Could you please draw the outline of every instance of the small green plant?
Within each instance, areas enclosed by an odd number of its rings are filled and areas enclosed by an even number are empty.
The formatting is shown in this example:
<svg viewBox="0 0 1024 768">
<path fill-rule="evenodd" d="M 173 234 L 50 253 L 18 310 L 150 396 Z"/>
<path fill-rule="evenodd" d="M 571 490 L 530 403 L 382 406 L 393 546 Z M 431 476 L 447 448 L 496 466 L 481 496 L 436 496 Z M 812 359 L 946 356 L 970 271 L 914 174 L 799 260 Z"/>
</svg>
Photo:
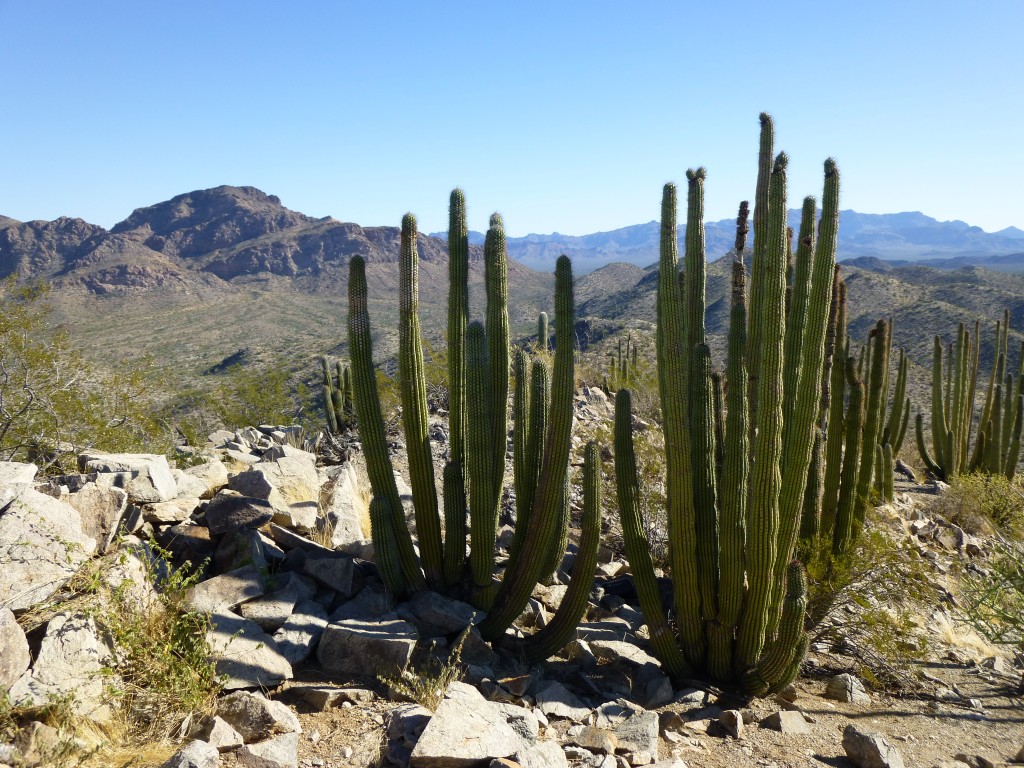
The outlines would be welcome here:
<svg viewBox="0 0 1024 768">
<path fill-rule="evenodd" d="M 399 673 L 390 675 L 379 675 L 378 679 L 395 693 L 416 703 L 431 711 L 435 711 L 443 699 L 451 683 L 462 679 L 464 672 L 461 660 L 462 649 L 472 626 L 470 623 L 460 634 L 443 662 L 431 655 L 425 663 L 417 667 L 407 668 Z"/>
<path fill-rule="evenodd" d="M 1005 476 L 973 473 L 955 477 L 949 489 L 936 499 L 932 511 L 973 534 L 991 534 L 995 529 L 1005 535 L 1019 540 L 1024 534 L 1024 494 L 1020 480 L 1007 480 Z"/>
<path fill-rule="evenodd" d="M 995 543 L 995 551 L 988 563 L 985 573 L 971 572 L 963 582 L 964 613 L 969 623 L 988 640 L 994 643 L 1015 645 L 1024 649 L 1024 548 L 1018 543 L 1003 539 Z"/>
</svg>

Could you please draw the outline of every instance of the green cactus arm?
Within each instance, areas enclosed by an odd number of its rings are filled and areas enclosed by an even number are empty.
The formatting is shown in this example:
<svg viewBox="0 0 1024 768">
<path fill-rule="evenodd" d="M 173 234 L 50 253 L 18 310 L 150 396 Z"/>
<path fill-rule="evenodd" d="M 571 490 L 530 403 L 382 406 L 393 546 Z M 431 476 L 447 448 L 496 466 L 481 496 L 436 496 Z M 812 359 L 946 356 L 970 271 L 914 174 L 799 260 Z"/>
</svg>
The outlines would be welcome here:
<svg viewBox="0 0 1024 768">
<path fill-rule="evenodd" d="M 1015 415 L 1016 398 L 1014 394 L 1015 389 L 1013 373 L 1005 376 L 1003 417 L 1000 429 L 1001 443 L 999 452 L 1000 464 L 997 471 L 1001 473 L 1005 471 L 1005 460 L 1009 446 Z"/>
<path fill-rule="evenodd" d="M 393 594 L 400 594 L 404 592 L 406 583 L 397 557 L 398 549 L 397 539 L 393 525 L 393 516 L 388 502 L 384 497 L 375 495 L 371 500 L 369 508 L 372 538 L 374 542 L 374 550 L 379 572 L 386 589 Z"/>
<path fill-rule="evenodd" d="M 944 404 L 943 375 L 943 348 L 941 338 L 936 334 L 933 346 L 932 377 L 931 406 L 931 420 L 932 442 L 935 453 L 935 464 L 943 469 L 941 473 L 944 478 L 947 470 L 951 466 L 949 458 L 945 454 L 945 438 L 948 426 Z"/>
<path fill-rule="evenodd" d="M 705 342 L 706 272 L 705 234 L 704 219 L 704 183 L 706 179 L 706 170 L 702 167 L 695 170 L 688 170 L 686 174 L 688 182 L 684 269 L 687 276 L 685 299 L 684 303 L 685 309 L 686 351 L 690 351 L 697 345 Z"/>
<path fill-rule="evenodd" d="M 583 509 L 581 523 L 581 535 L 577 553 L 573 562 L 570 584 L 553 618 L 525 643 L 524 656 L 528 663 L 539 662 L 551 656 L 561 648 L 572 638 L 587 607 L 593 582 L 600 539 L 602 496 L 600 450 L 596 442 L 590 440 L 584 450 L 583 487 Z"/>
<path fill-rule="evenodd" d="M 753 220 L 754 240 L 751 273 L 756 273 L 759 267 L 757 263 L 764 255 L 769 241 L 768 226 L 770 207 L 769 194 L 770 182 L 774 164 L 774 127 L 772 117 L 766 113 L 760 113 L 760 140 Z M 749 307 L 750 320 L 748 349 L 749 407 L 752 430 L 756 427 L 762 342 L 761 335 L 763 331 L 753 320 L 761 315 L 761 289 L 759 281 L 753 280 L 750 288 Z"/>
<path fill-rule="evenodd" d="M 682 648 L 692 666 L 703 665 L 705 638 L 701 616 L 701 598 L 699 589 L 696 552 L 697 544 L 690 449 L 686 426 L 689 422 L 688 391 L 685 387 L 687 358 L 684 345 L 685 333 L 682 294 L 678 272 L 677 194 L 675 185 L 667 183 L 663 190 L 657 304 L 657 359 L 665 441 L 667 518 L 674 601 Z"/>
<path fill-rule="evenodd" d="M 715 474 L 716 487 L 721 488 L 721 477 L 725 460 L 725 431 L 726 427 L 725 400 L 725 381 L 721 372 L 715 371 L 711 374 L 712 397 L 714 420 L 714 440 Z"/>
<path fill-rule="evenodd" d="M 911 403 L 909 396 L 904 398 L 904 404 L 902 416 L 895 438 L 892 444 L 893 448 L 894 458 L 898 457 L 903 445 L 909 422 Z"/>
<path fill-rule="evenodd" d="M 953 405 L 950 417 L 950 428 L 955 436 L 954 449 L 952 460 L 958 472 L 963 470 L 968 459 L 968 453 L 966 421 L 968 406 L 968 395 L 967 390 L 970 353 L 970 340 L 965 326 L 962 322 L 959 326 L 956 350 L 952 401 Z"/>
<path fill-rule="evenodd" d="M 428 584 L 439 585 L 443 582 L 443 553 L 437 494 L 429 436 L 425 373 L 419 317 L 417 226 L 415 216 L 408 212 L 403 218 L 401 236 L 399 282 L 399 363 L 402 418 L 406 441 L 410 476 L 421 561 Z"/>
<path fill-rule="evenodd" d="M 549 334 L 548 317 L 547 313 L 542 311 L 538 317 L 538 328 L 537 349 L 544 352 L 548 352 Z"/>
<path fill-rule="evenodd" d="M 1004 473 L 1008 480 L 1013 481 L 1020 455 L 1022 426 L 1024 426 L 1024 394 L 1018 394 L 1016 398 L 1015 417 L 1010 441 L 1003 470 Z"/>
<path fill-rule="evenodd" d="M 747 694 L 762 695 L 777 686 L 785 685 L 784 676 L 791 673 L 794 661 L 803 660 L 797 655 L 806 652 L 804 625 L 807 601 L 807 580 L 801 564 L 794 560 L 787 568 L 785 594 L 777 636 L 767 648 L 755 667 L 744 674 L 741 679 L 742 688 Z"/>
<path fill-rule="evenodd" d="M 396 486 L 388 449 L 372 357 L 372 343 L 368 310 L 365 261 L 357 255 L 350 260 L 348 299 L 349 303 L 348 328 L 353 380 L 359 429 L 373 494 L 385 500 L 393 521 L 394 543 L 405 583 L 399 592 L 420 590 L 426 586 L 404 518 L 404 511 Z"/>
<path fill-rule="evenodd" d="M 574 388 L 574 310 L 572 270 L 570 260 L 564 255 L 557 260 L 555 278 L 555 355 L 549 423 L 544 450 L 544 465 L 540 474 L 528 531 L 523 546 L 523 553 L 542 553 L 555 534 L 558 514 L 563 500 L 565 478 L 570 451 L 573 410 L 572 400 Z M 510 562 L 488 616 L 480 625 L 481 635 L 490 642 L 499 638 L 523 610 L 539 578 L 543 563 L 541 557 L 521 557 Z"/>
<path fill-rule="evenodd" d="M 875 449 L 873 480 L 875 490 L 879 497 L 884 501 L 884 479 L 885 469 L 883 463 L 883 446 L 876 444 Z"/>
<path fill-rule="evenodd" d="M 463 467 L 466 465 L 465 442 L 467 412 L 466 408 L 465 337 L 468 321 L 468 265 L 469 257 L 468 230 L 465 195 L 461 188 L 451 191 L 449 209 L 448 254 L 449 287 L 447 321 L 450 452 L 451 459 Z"/>
<path fill-rule="evenodd" d="M 495 212 L 491 218 L 484 246 L 486 295 L 487 299 L 486 326 L 490 380 L 488 392 L 491 402 L 490 409 L 492 421 L 492 473 L 493 493 L 496 503 L 500 501 L 504 481 L 508 426 L 510 347 L 508 307 L 507 262 L 506 239 L 501 216 Z"/>
<path fill-rule="evenodd" d="M 452 587 L 459 582 L 465 569 L 466 561 L 466 519 L 467 505 L 464 476 L 462 466 L 456 460 L 451 460 L 446 463 L 442 474 L 445 522 L 444 563 L 444 579 L 446 586 Z"/>
<path fill-rule="evenodd" d="M 337 417 L 335 413 L 333 394 L 334 389 L 329 362 L 327 356 L 322 356 L 321 361 L 323 377 L 322 389 L 327 427 L 329 432 L 339 432 L 341 431 Z"/>
<path fill-rule="evenodd" d="M 902 440 L 899 436 L 901 431 L 901 420 L 904 414 L 904 406 L 906 399 L 907 374 L 909 366 L 905 351 L 901 348 L 899 352 L 899 361 L 897 365 L 897 373 L 895 385 L 893 390 L 891 410 L 882 433 L 883 442 L 888 442 L 892 444 L 895 453 L 898 454 Z M 890 325 L 890 344 L 892 337 Z"/>
<path fill-rule="evenodd" d="M 992 412 L 988 432 L 990 439 L 986 459 L 986 471 L 991 474 L 1003 473 L 1003 462 L 1000 453 L 1002 442 L 1001 430 L 1002 426 L 1002 411 L 1003 407 L 1002 384 L 998 384 L 995 389 Z"/>
<path fill-rule="evenodd" d="M 550 399 L 549 368 L 546 359 L 538 358 L 532 362 L 530 377 L 529 415 L 528 420 L 529 426 L 522 465 L 516 471 L 515 480 L 517 491 L 517 516 L 512 548 L 510 554 L 513 558 L 517 557 L 529 529 L 529 520 L 535 499 L 537 483 L 543 460 L 544 440 L 547 428 Z"/>
<path fill-rule="evenodd" d="M 516 508 L 516 528 L 517 534 L 528 515 L 528 510 L 532 502 L 532 491 L 528 486 L 528 447 L 530 432 L 530 405 L 531 387 L 530 374 L 531 364 L 525 349 L 517 348 L 513 356 L 514 387 L 513 392 L 513 473 Z"/>
<path fill-rule="evenodd" d="M 923 414 L 917 414 L 915 421 L 915 433 L 918 452 L 927 469 L 939 479 L 944 479 L 944 473 L 942 468 L 938 463 L 934 461 L 926 446 L 923 425 Z"/>
<path fill-rule="evenodd" d="M 746 367 L 747 340 L 746 271 L 741 261 L 735 261 L 732 268 L 731 311 L 728 341 L 727 369 L 728 389 L 727 393 L 726 442 L 721 489 L 720 552 L 719 623 L 728 628 L 730 637 L 739 620 L 744 592 L 747 493 L 749 470 L 749 426 L 747 374 Z"/>
<path fill-rule="evenodd" d="M 838 555 L 846 554 L 853 539 L 854 512 L 858 491 L 858 474 L 865 419 L 865 386 L 857 374 L 857 366 L 853 357 L 848 357 L 845 368 L 846 383 L 850 393 L 844 430 L 846 443 L 843 458 L 839 492 L 839 501 L 832 531 L 825 530 L 832 536 L 833 552 Z"/>
<path fill-rule="evenodd" d="M 494 494 L 493 473 L 494 452 L 492 451 L 491 402 L 487 395 L 489 380 L 488 349 L 484 327 L 480 322 L 471 322 L 467 328 L 466 339 L 467 419 L 467 459 L 469 472 L 470 528 L 470 568 L 474 592 L 490 590 L 493 574 L 498 506 Z"/>
<path fill-rule="evenodd" d="M 879 402 L 884 396 L 883 390 L 884 374 L 884 352 L 888 338 L 888 322 L 880 319 L 875 326 L 872 342 L 873 363 L 870 369 L 870 377 L 866 393 L 867 399 L 855 505 L 854 512 L 855 535 L 859 534 L 864 521 L 869 502 L 869 496 L 876 464 L 876 449 L 879 432 Z"/>
<path fill-rule="evenodd" d="M 817 537 L 820 526 L 823 496 L 824 488 L 824 474 L 823 435 L 820 428 L 816 428 L 810 466 L 808 472 L 808 477 L 801 516 L 800 539 L 810 541 Z"/>
<path fill-rule="evenodd" d="M 825 344 L 825 356 L 823 361 L 821 407 L 819 418 L 820 427 L 825 431 L 829 422 L 834 363 L 837 352 L 837 343 L 838 349 L 842 350 L 844 341 L 838 338 L 840 334 L 840 287 L 842 283 L 840 276 L 840 268 L 838 263 L 834 269 Z M 845 337 L 845 326 L 841 334 Z"/>
<path fill-rule="evenodd" d="M 675 679 L 690 677 L 692 669 L 677 644 L 663 608 L 659 587 L 655 576 L 650 546 L 644 531 L 640 508 L 638 480 L 632 433 L 632 417 L 631 394 L 628 389 L 620 389 L 616 396 L 615 409 L 615 469 L 618 505 L 625 547 L 638 597 L 649 631 L 651 646 L 667 673 Z"/>
<path fill-rule="evenodd" d="M 712 387 L 711 382 L 711 349 L 701 342 L 693 347 L 691 353 L 691 409 L 692 427 L 690 431 L 691 451 L 693 458 L 694 496 L 696 518 L 698 580 L 704 621 L 710 621 L 718 616 L 719 535 L 716 481 L 714 459 L 716 450 Z"/>
<path fill-rule="evenodd" d="M 790 306 L 786 319 L 784 350 L 784 400 L 785 404 L 784 423 L 790 424 L 793 409 L 796 405 L 797 386 L 803 361 L 802 348 L 804 326 L 807 320 L 808 306 L 814 252 L 813 247 L 816 235 L 815 220 L 817 212 L 817 199 L 808 195 L 803 202 L 792 284 L 793 292 Z M 827 331 L 827 318 L 826 314 L 826 335 Z"/>
<path fill-rule="evenodd" d="M 892 444 L 886 443 L 882 450 L 882 466 L 883 488 L 882 496 L 885 501 L 890 503 L 894 501 L 894 458 Z"/>
<path fill-rule="evenodd" d="M 346 422 L 345 426 L 350 426 L 354 415 L 354 391 L 350 369 L 347 365 L 341 373 L 342 389 L 342 407 L 341 412 Z M 338 364 L 340 367 L 340 360 Z"/>
<path fill-rule="evenodd" d="M 965 444 L 970 445 L 974 424 L 974 413 L 976 409 L 976 400 L 977 384 L 980 365 L 980 342 L 981 322 L 979 318 L 975 322 L 974 332 L 971 338 L 972 352 L 970 368 L 968 404 Z"/>
<path fill-rule="evenodd" d="M 754 451 L 755 460 L 749 488 L 747 532 L 748 592 L 745 611 L 739 627 L 736 655 L 739 670 L 754 665 L 762 652 L 773 613 L 772 592 L 780 522 L 779 500 L 782 481 L 782 396 L 786 251 L 785 235 L 787 155 L 780 152 L 771 176 L 767 248 L 759 255 L 755 253 L 753 284 L 760 287 L 760 307 L 753 306 L 756 292 L 752 287 L 750 329 L 760 328 L 762 333 L 759 364 L 757 426 Z M 751 337 L 750 350 L 755 346 Z"/>
<path fill-rule="evenodd" d="M 542 558 L 543 563 L 538 580 L 541 583 L 550 585 L 556 572 L 563 562 L 568 545 L 570 505 L 569 493 L 570 493 L 568 472 L 567 471 L 563 489 L 562 498 L 556 516 L 556 527 L 548 543 Z"/>
<path fill-rule="evenodd" d="M 802 325 L 800 350 L 801 364 L 798 372 L 796 389 L 792 394 L 793 406 L 783 432 L 782 479 L 780 498 L 778 542 L 774 560 L 772 593 L 773 615 L 767 631 L 774 633 L 779 618 L 783 587 L 787 565 L 792 560 L 799 532 L 800 520 L 811 457 L 815 424 L 819 412 L 821 375 L 823 368 L 828 317 L 836 254 L 839 212 L 840 173 L 836 162 L 831 157 L 824 162 L 822 209 Z"/>
<path fill-rule="evenodd" d="M 822 515 L 820 529 L 826 537 L 831 536 L 835 523 L 838 507 L 845 424 L 844 411 L 846 373 L 845 362 L 849 355 L 849 342 L 846 338 L 845 283 L 840 283 L 839 298 L 841 306 L 838 312 L 836 349 L 834 353 L 836 360 L 831 371 L 830 394 L 826 441 L 825 473 Z"/>
</svg>

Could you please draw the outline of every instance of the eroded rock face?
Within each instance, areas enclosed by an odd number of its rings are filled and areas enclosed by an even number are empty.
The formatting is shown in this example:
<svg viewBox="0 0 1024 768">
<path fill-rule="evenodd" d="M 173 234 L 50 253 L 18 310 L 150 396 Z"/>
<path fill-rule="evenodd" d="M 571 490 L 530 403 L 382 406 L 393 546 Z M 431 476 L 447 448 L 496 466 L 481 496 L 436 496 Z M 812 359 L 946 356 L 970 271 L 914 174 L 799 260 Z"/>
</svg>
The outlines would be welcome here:
<svg viewBox="0 0 1024 768">
<path fill-rule="evenodd" d="M 128 493 L 120 488 L 89 481 L 78 491 L 67 496 L 66 501 L 79 512 L 82 523 L 83 532 L 96 540 L 98 552 L 102 554 L 107 551 L 118 532 L 118 527 L 127 508 Z"/>
<path fill-rule="evenodd" d="M 405 669 L 409 662 L 418 637 L 415 627 L 397 619 L 370 621 L 351 619 L 329 624 L 321 635 L 317 656 L 322 668 L 333 674 L 384 675 L 397 673 Z"/>
<path fill-rule="evenodd" d="M 103 671 L 111 656 L 111 651 L 92 618 L 80 615 L 61 613 L 50 620 L 36 660 L 31 670 L 22 675 L 10 690 L 11 702 L 35 705 L 45 704 L 53 697 L 73 696 L 72 712 L 100 722 L 109 722 L 113 713 L 105 702 L 105 687 L 113 682 Z"/>
<path fill-rule="evenodd" d="M 153 454 L 108 454 L 95 452 L 80 455 L 78 459 L 81 472 L 116 473 L 127 472 L 131 474 L 131 478 L 125 486 L 130 502 L 137 504 L 152 503 L 168 501 L 177 497 L 177 487 L 169 465 L 165 456 Z"/>
<path fill-rule="evenodd" d="M 211 628 L 207 634 L 207 640 L 211 648 L 211 656 L 216 661 L 216 674 L 225 676 L 224 689 L 229 690 L 252 688 L 271 688 L 292 677 L 292 669 L 286 658 L 279 651 L 274 640 L 255 623 L 233 613 L 223 611 L 211 615 Z"/>
<path fill-rule="evenodd" d="M 0 509 L 0 564 L 0 603 L 19 613 L 45 601 L 64 585 L 78 569 L 96 550 L 96 540 L 84 534 L 80 514 L 70 505 L 30 488 L 23 488 Z"/>
<path fill-rule="evenodd" d="M 8 689 L 28 670 L 31 660 L 28 643 L 24 633 L 16 621 L 13 613 L 7 608 L 0 605 L 0 689 Z"/>
</svg>

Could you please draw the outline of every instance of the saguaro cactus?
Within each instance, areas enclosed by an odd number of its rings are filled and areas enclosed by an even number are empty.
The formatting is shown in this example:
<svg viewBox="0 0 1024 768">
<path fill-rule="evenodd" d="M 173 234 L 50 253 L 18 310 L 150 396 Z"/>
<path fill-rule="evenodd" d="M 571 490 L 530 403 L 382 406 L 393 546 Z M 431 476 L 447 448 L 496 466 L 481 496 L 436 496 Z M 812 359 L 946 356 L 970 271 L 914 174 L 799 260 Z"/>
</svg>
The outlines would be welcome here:
<svg viewBox="0 0 1024 768">
<path fill-rule="evenodd" d="M 802 230 L 788 321 L 786 315 L 787 234 L 786 221 L 786 154 L 771 161 L 773 122 L 762 114 L 761 155 L 754 223 L 755 241 L 749 300 L 743 261 L 734 264 L 727 367 L 727 396 L 720 486 L 716 481 L 716 453 L 724 431 L 716 420 L 709 349 L 704 342 L 704 242 L 702 225 L 704 170 L 688 172 L 689 191 L 685 280 L 679 278 L 674 185 L 666 185 L 662 203 L 662 239 L 658 297 L 657 357 L 666 449 L 669 540 L 678 645 L 664 616 L 636 506 L 636 473 L 633 465 L 628 389 L 616 398 L 616 473 L 624 535 L 641 603 L 651 631 L 652 646 L 668 672 L 678 678 L 695 672 L 723 680 L 739 680 L 745 689 L 756 694 L 782 686 L 794 677 L 807 646 L 802 620 L 806 601 L 806 578 L 793 558 L 820 412 L 821 382 L 833 284 L 838 215 L 839 172 L 833 160 L 826 161 L 821 219 L 816 236 L 809 222 Z M 738 244 L 747 223 L 742 208 L 738 223 Z M 804 215 L 813 215 L 814 204 L 807 204 Z"/>
</svg>

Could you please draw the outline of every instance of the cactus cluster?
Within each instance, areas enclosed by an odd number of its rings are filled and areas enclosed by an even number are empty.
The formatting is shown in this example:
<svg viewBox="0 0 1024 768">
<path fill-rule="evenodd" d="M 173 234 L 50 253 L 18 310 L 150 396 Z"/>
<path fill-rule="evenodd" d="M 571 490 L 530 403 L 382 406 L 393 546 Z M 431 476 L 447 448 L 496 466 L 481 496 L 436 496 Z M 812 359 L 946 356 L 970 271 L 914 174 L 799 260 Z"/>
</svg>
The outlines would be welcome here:
<svg viewBox="0 0 1024 768">
<path fill-rule="evenodd" d="M 322 373 L 322 396 L 324 404 L 327 430 L 332 433 L 341 433 L 352 426 L 355 412 L 353 398 L 353 388 L 349 368 L 343 364 L 340 360 L 336 361 L 333 372 L 328 358 L 324 355 L 321 359 Z"/>
<path fill-rule="evenodd" d="M 996 324 L 993 364 L 983 406 L 978 420 L 973 451 L 970 447 L 975 427 L 976 394 L 980 361 L 980 321 L 976 323 L 973 333 L 969 333 L 963 323 L 959 325 L 956 342 L 944 349 L 941 337 L 935 336 L 932 362 L 931 432 L 933 453 L 928 450 L 925 440 L 922 413 L 916 416 L 916 439 L 919 452 L 928 470 L 941 480 L 950 480 L 960 473 L 979 471 L 1013 478 L 1019 460 L 1022 425 L 1024 418 L 1024 347 L 1022 342 L 1018 374 L 1007 373 L 1007 358 L 1009 335 L 1009 310 Z M 945 376 L 943 362 L 944 351 L 946 355 Z"/>
<path fill-rule="evenodd" d="M 705 249 L 703 219 L 704 170 L 689 171 L 685 263 L 680 273 L 676 229 L 676 187 L 666 184 L 662 203 L 661 254 L 657 301 L 657 360 L 666 450 L 668 521 L 676 636 L 662 606 L 636 502 L 636 471 L 632 456 L 630 393 L 621 389 L 616 399 L 616 474 L 625 543 L 654 649 L 668 672 L 679 679 L 701 673 L 722 681 L 737 680 L 746 691 L 757 694 L 781 687 L 794 678 L 807 646 L 803 623 L 807 581 L 801 565 L 793 560 L 821 408 L 821 385 L 833 285 L 838 215 L 839 173 L 833 160 L 825 162 L 825 183 L 820 224 L 814 228 L 815 201 L 807 203 L 790 298 L 787 303 L 786 154 L 773 155 L 773 128 L 770 116 L 763 114 L 749 295 L 744 261 L 746 222 L 745 207 L 739 216 L 725 382 L 712 376 L 710 351 L 705 338 Z"/>
<path fill-rule="evenodd" d="M 450 451 L 443 473 L 443 536 L 427 424 L 427 410 L 418 309 L 418 264 L 416 220 L 410 213 L 403 219 L 400 258 L 399 366 L 402 408 L 419 551 L 418 558 L 398 494 L 388 453 L 373 364 L 364 260 L 355 256 L 349 267 L 349 332 L 356 407 L 372 490 L 371 522 L 381 576 L 391 593 L 404 594 L 429 587 L 459 594 L 488 612 L 479 629 L 486 640 L 498 641 L 523 610 L 536 584 L 559 565 L 565 553 L 568 530 L 567 490 L 574 373 L 573 338 L 574 311 L 571 264 L 566 256 L 557 261 L 555 287 L 555 351 L 551 376 L 544 358 L 531 361 L 522 349 L 515 352 L 516 384 L 514 395 L 514 480 L 519 515 L 510 556 L 500 582 L 496 578 L 496 532 L 505 474 L 511 351 L 508 322 L 507 257 L 501 216 L 492 216 L 484 248 L 487 305 L 485 323 L 468 321 L 468 249 L 465 199 L 461 190 L 454 190 L 450 201 L 448 338 Z M 526 658 L 545 658 L 567 642 L 583 612 L 592 582 L 599 532 L 598 506 L 596 448 L 589 449 L 584 471 L 584 528 L 569 590 L 555 619 L 519 650 Z M 467 558 L 467 507 L 469 551 Z"/>
<path fill-rule="evenodd" d="M 609 363 L 609 374 L 604 377 L 602 386 L 606 393 L 614 392 L 623 387 L 628 387 L 635 384 L 639 369 L 639 346 L 633 341 L 632 334 L 628 334 L 624 346 L 622 338 L 618 339 L 615 352 L 608 353 Z"/>
</svg>

